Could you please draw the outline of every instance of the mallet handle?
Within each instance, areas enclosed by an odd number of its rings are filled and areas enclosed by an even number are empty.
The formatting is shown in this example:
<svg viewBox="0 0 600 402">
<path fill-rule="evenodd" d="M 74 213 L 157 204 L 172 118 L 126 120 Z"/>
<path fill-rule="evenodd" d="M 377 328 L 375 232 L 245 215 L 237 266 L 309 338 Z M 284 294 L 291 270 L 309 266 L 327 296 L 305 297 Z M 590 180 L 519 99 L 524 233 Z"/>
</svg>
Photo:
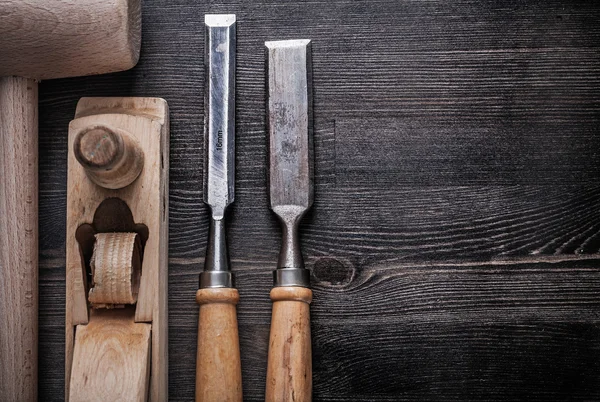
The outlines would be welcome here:
<svg viewBox="0 0 600 402">
<path fill-rule="evenodd" d="M 38 269 L 38 115 L 37 111 L 38 97 L 38 83 L 31 79 L 12 77 L 0 78 L 0 322 L 2 326 L 0 340 L 0 401 L 37 401 Z"/>
</svg>

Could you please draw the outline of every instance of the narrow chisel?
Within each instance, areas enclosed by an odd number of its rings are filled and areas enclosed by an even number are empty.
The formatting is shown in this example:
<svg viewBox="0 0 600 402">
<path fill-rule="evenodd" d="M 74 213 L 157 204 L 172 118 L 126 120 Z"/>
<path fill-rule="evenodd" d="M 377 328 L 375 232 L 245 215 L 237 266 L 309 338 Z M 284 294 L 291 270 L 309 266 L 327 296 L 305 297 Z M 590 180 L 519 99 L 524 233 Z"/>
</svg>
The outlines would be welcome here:
<svg viewBox="0 0 600 402">
<path fill-rule="evenodd" d="M 196 382 L 196 400 L 205 402 L 242 401 L 241 370 L 236 308 L 240 296 L 234 286 L 229 264 L 225 230 L 225 211 L 234 200 L 235 118 L 235 52 L 236 46 L 235 15 L 205 15 L 205 103 L 204 142 L 205 149 L 204 178 L 204 202 L 209 206 L 211 215 L 209 234 L 204 270 L 200 276 L 200 286 L 195 299 L 200 305 L 198 335 Z"/>
<path fill-rule="evenodd" d="M 312 300 L 312 292 L 309 288 L 309 272 L 304 266 L 298 234 L 299 221 L 313 203 L 312 128 L 311 47 L 310 40 L 289 40 L 265 43 L 268 71 L 268 84 L 267 117 L 270 142 L 270 163 L 269 176 L 270 206 L 281 221 L 283 236 L 277 269 L 274 273 L 274 286 L 270 294 L 273 304 L 269 347 L 266 392 L 266 402 L 296 401 L 301 402 L 310 401 L 312 394 L 312 366 L 309 305 Z"/>
</svg>

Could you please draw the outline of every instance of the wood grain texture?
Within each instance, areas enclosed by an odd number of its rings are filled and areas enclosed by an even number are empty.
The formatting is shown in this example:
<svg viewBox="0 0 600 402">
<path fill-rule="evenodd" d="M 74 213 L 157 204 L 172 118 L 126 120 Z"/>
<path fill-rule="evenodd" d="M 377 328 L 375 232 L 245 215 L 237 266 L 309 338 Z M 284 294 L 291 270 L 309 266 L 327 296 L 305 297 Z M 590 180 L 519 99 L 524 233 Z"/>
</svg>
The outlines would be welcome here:
<svg viewBox="0 0 600 402">
<path fill-rule="evenodd" d="M 148 400 L 149 380 L 150 372 L 151 324 L 134 322 L 135 311 L 131 308 L 112 310 L 96 310 L 90 318 L 89 325 L 77 325 L 75 333 L 75 345 L 73 355 L 73 366 L 70 384 L 70 401 L 74 402 L 93 401 L 121 401 L 144 402 Z"/>
<path fill-rule="evenodd" d="M 68 193 L 66 259 L 66 331 L 65 364 L 67 401 L 73 348 L 73 333 L 75 325 L 88 324 L 89 313 L 86 298 L 86 283 L 82 267 L 81 250 L 76 235 L 81 225 L 96 223 L 95 215 L 108 198 L 117 198 L 126 204 L 126 217 L 134 223 L 146 225 L 149 234 L 144 246 L 139 291 L 135 312 L 135 321 L 152 323 L 151 376 L 149 400 L 153 402 L 166 400 L 168 390 L 167 289 L 168 249 L 168 191 L 169 159 L 168 155 L 169 131 L 168 104 L 161 98 L 127 98 L 109 97 L 93 99 L 83 99 L 78 103 L 75 118 L 69 125 L 68 152 L 68 180 L 70 184 Z M 100 187 L 87 178 L 86 170 L 77 162 L 73 151 L 74 141 L 81 130 L 102 124 L 106 124 L 130 133 L 145 154 L 144 171 L 133 183 L 123 189 L 115 190 Z M 104 211 L 105 215 L 116 214 L 116 207 Z M 119 223 L 125 219 L 121 216 L 112 219 Z M 107 230 L 132 232 L 128 230 Z M 131 113 L 127 110 L 138 110 Z"/>
<path fill-rule="evenodd" d="M 312 402 L 312 355 L 310 329 L 310 304 L 312 300 L 312 291 L 306 288 L 296 287 L 276 287 L 271 290 L 270 295 L 273 304 L 269 343 L 265 398 L 266 402 Z"/>
<path fill-rule="evenodd" d="M 0 320 L 2 326 L 0 336 L 0 400 L 37 401 L 38 311 L 38 166 L 38 83 L 32 80 L 13 77 L 0 78 L 0 286 Z"/>
<path fill-rule="evenodd" d="M 112 128 L 99 126 L 91 127 L 86 131 L 80 132 L 75 140 L 74 151 L 76 159 L 85 169 L 89 178 L 102 187 L 113 189 L 123 188 L 132 183 L 141 173 L 144 163 L 144 154 L 138 145 L 128 133 Z"/>
<path fill-rule="evenodd" d="M 208 232 L 208 214 L 202 202 L 203 60 L 203 13 L 236 13 L 238 19 L 236 137 L 236 197 L 227 226 L 230 257 L 240 295 L 238 310 L 244 401 L 264 401 L 271 308 L 269 297 L 281 236 L 276 217 L 267 209 L 264 42 L 268 40 L 311 38 L 313 46 L 315 201 L 300 230 L 305 263 L 312 271 L 311 329 L 313 354 L 313 401 L 416 401 L 599 400 L 600 286 L 600 190 L 596 148 L 600 149 L 600 63 L 597 56 L 600 45 L 600 5 L 593 1 L 533 0 L 494 3 L 474 1 L 292 1 L 281 3 L 242 0 L 205 2 L 146 0 L 143 7 L 144 37 L 140 61 L 135 69 L 120 74 L 44 82 L 40 86 L 40 268 L 40 394 L 48 400 L 62 400 L 62 365 L 66 183 L 66 129 L 81 96 L 135 95 L 165 97 L 171 106 L 171 147 L 169 273 L 169 394 L 172 401 L 194 401 L 198 309 L 195 299 Z M 380 126 L 382 153 L 376 153 Z"/>
<path fill-rule="evenodd" d="M 94 308 L 112 308 L 119 305 L 136 304 L 139 290 L 141 273 L 141 243 L 137 233 L 96 233 L 95 237 L 94 250 L 90 261 L 91 275 L 93 279 L 87 298 Z"/>
<path fill-rule="evenodd" d="M 19 76 L 37 79 L 47 79 L 98 74 L 127 70 L 135 65 L 139 57 L 141 34 L 141 0 L 119 0 L 106 2 L 91 0 L 55 0 L 40 2 L 33 0 L 1 0 L 0 35 L 3 39 L 0 43 L 0 52 L 3 56 L 0 66 L 0 76 Z"/>
<path fill-rule="evenodd" d="M 196 366 L 196 382 L 195 386 L 196 402 L 239 402 L 243 401 L 240 353 L 236 306 L 239 301 L 239 292 L 235 289 L 227 288 L 199 289 L 196 295 L 196 300 L 199 305 L 198 336 Z"/>
</svg>

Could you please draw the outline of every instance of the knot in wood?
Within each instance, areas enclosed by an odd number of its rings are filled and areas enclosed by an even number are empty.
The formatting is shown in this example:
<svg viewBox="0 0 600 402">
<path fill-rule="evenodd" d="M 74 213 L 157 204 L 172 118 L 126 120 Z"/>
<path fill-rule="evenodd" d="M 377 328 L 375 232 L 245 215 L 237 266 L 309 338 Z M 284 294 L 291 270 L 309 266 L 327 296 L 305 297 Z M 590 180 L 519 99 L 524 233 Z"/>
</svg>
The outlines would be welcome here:
<svg viewBox="0 0 600 402">
<path fill-rule="evenodd" d="M 327 283 L 333 286 L 346 286 L 352 281 L 355 275 L 355 268 L 349 264 L 351 263 L 346 263 L 334 258 L 319 258 L 315 263 L 312 272 L 313 275 L 316 280 L 322 283 Z"/>
</svg>

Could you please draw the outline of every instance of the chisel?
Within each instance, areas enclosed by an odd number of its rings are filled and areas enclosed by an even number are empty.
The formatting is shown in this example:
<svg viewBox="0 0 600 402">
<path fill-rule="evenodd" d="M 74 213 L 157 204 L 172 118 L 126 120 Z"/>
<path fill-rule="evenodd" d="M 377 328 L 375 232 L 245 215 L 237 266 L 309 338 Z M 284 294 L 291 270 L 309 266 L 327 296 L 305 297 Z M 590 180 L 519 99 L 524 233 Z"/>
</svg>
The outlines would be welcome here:
<svg viewBox="0 0 600 402">
<path fill-rule="evenodd" d="M 197 293 L 196 300 L 200 306 L 198 332 L 196 383 L 196 401 L 211 402 L 242 401 L 241 370 L 236 308 L 239 297 L 238 291 L 233 287 L 233 280 L 229 265 L 225 228 L 225 211 L 234 199 L 235 119 L 235 52 L 236 46 L 235 15 L 205 15 L 205 99 L 204 144 L 205 150 L 204 173 L 204 201 L 209 207 L 211 213 L 209 235 L 204 270 L 200 275 L 200 288 Z"/>
<path fill-rule="evenodd" d="M 312 394 L 312 367 L 309 305 L 312 300 L 312 292 L 309 288 L 309 272 L 304 266 L 298 234 L 299 222 L 313 202 L 312 122 L 311 44 L 309 39 L 265 42 L 268 71 L 268 84 L 267 117 L 269 136 L 269 187 L 271 208 L 278 217 L 282 226 L 283 238 L 277 268 L 274 272 L 274 286 L 270 294 L 273 303 L 268 357 L 266 402 L 310 401 Z"/>
</svg>

